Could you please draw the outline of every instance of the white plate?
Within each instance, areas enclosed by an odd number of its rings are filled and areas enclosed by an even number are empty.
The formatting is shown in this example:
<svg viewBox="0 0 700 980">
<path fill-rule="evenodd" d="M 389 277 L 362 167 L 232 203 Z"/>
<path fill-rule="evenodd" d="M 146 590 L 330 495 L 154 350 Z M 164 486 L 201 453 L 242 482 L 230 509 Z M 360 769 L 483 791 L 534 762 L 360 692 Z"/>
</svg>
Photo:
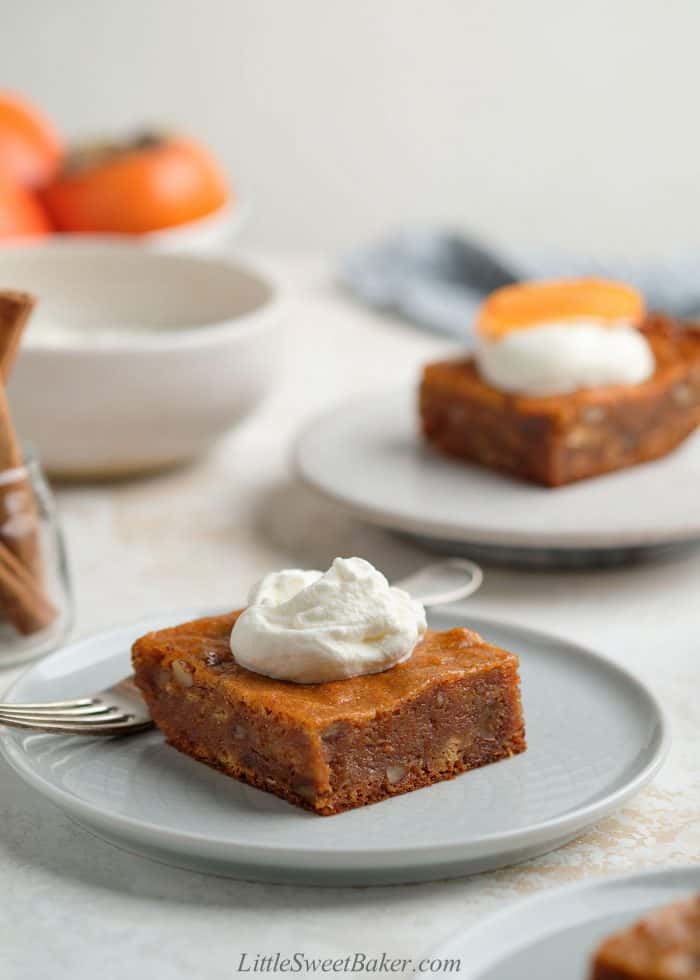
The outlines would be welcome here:
<svg viewBox="0 0 700 980">
<path fill-rule="evenodd" d="M 668 748 L 668 732 L 660 708 L 650 693 L 634 678 L 604 658 L 565 641 L 522 628 L 470 617 L 469 624 L 493 642 L 520 654 L 529 749 L 523 754 L 437 785 L 333 817 L 321 818 L 213 771 L 168 747 L 157 731 L 109 742 L 4 730 L 0 736 L 0 751 L 24 779 L 67 811 L 80 824 L 119 846 L 172 864 L 247 879 L 335 884 L 375 884 L 452 877 L 523 861 L 560 846 L 624 802 L 650 780 L 660 766 Z M 31 668 L 6 695 L 7 701 L 53 699 L 96 691 L 129 672 L 129 644 L 145 631 L 199 614 L 191 610 L 113 631 L 61 650 Z M 434 628 L 451 628 L 465 619 L 446 609 L 430 617 Z"/>
<path fill-rule="evenodd" d="M 700 890 L 700 866 L 636 874 L 617 878 L 593 880 L 539 894 L 527 900 L 515 903 L 504 910 L 460 934 L 429 955 L 431 959 L 461 959 L 461 980 L 528 980 L 550 978 L 558 980 L 588 980 L 591 955 L 601 941 L 613 932 L 628 926 L 652 910 L 685 898 Z"/>
<path fill-rule="evenodd" d="M 294 463 L 300 478 L 308 485 L 371 523 L 427 538 L 512 548 L 624 548 L 657 545 L 700 538 L 700 438 L 692 438 L 667 458 L 554 490 L 525 483 L 488 469 L 443 457 L 428 447 L 419 436 L 415 392 L 401 391 L 387 394 L 371 393 L 339 406 L 312 422 L 302 433 L 295 446 Z"/>
</svg>

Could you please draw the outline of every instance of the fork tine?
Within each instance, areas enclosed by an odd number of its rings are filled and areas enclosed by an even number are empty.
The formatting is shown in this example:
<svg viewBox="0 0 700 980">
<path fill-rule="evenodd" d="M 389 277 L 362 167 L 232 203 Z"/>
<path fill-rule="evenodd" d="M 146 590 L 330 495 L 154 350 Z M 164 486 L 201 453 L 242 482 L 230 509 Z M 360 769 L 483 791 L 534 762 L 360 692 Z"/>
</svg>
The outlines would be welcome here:
<svg viewBox="0 0 700 980">
<path fill-rule="evenodd" d="M 76 699 L 52 702 L 43 702 L 13 703 L 7 706 L 18 711 L 28 711 L 32 712 L 48 710 L 61 710 L 73 708 L 86 707 L 94 703 L 93 698 L 80 698 Z M 1 707 L 3 702 L 0 702 Z"/>
<path fill-rule="evenodd" d="M 14 704 L 0 701 L 0 724 L 29 730 L 71 735 L 100 736 L 123 735 L 148 729 L 153 725 L 145 702 L 132 677 L 125 677 L 92 697 L 85 697 L 49 702 L 27 702 Z"/>
<path fill-rule="evenodd" d="M 45 721 L 50 722 L 65 721 L 86 726 L 104 723 L 126 719 L 132 716 L 116 708 L 107 708 L 98 714 L 78 715 L 71 712 L 54 712 L 48 713 L 38 712 L 34 713 L 28 712 L 16 712 L 11 709 L 0 706 L 0 721 L 6 718 L 16 720 L 26 720 L 36 722 Z"/>
<path fill-rule="evenodd" d="M 103 714 L 114 709 L 110 705 L 97 701 L 90 701 L 85 706 L 69 707 L 65 708 L 61 707 L 57 708 L 49 706 L 43 704 L 34 708 L 10 703 L 0 703 L 0 713 L 7 712 L 18 715 L 35 715 L 44 714 L 52 717 L 56 715 L 77 717 Z"/>
<path fill-rule="evenodd" d="M 83 721 L 49 721 L 44 719 L 30 720 L 26 715 L 21 718 L 0 718 L 0 724 L 21 729 L 41 731 L 48 733 L 90 736 L 110 736 L 125 735 L 145 730 L 153 725 L 150 720 L 145 721 L 126 719 L 114 722 L 105 722 L 90 724 Z"/>
</svg>

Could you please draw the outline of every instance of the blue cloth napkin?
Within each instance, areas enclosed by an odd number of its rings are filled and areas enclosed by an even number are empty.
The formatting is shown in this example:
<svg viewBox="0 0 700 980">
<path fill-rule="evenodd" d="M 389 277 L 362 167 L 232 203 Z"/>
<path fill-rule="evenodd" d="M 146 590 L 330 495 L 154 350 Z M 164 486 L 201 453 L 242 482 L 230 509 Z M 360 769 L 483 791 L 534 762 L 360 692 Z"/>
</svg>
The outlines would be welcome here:
<svg viewBox="0 0 700 980">
<path fill-rule="evenodd" d="M 357 299 L 376 310 L 393 313 L 420 326 L 469 342 L 475 309 L 488 293 L 501 286 L 524 279 L 546 279 L 583 276 L 597 276 L 622 280 L 636 286 L 645 296 L 648 308 L 666 312 L 681 319 L 700 316 L 700 253 L 693 251 L 678 252 L 657 260 L 613 260 L 571 255 L 548 249 L 490 248 L 474 239 L 442 230 L 418 229 L 403 232 L 377 244 L 351 253 L 341 262 L 340 281 Z"/>
</svg>

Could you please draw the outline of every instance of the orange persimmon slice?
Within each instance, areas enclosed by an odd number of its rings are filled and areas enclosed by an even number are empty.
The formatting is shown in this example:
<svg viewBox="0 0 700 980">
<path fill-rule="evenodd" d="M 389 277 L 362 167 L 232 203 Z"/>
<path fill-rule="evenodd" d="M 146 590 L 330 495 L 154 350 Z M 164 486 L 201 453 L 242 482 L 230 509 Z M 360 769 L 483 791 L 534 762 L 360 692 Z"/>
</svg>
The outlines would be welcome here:
<svg viewBox="0 0 700 980">
<path fill-rule="evenodd" d="M 645 307 L 642 295 L 632 287 L 620 282 L 594 278 L 583 278 L 567 280 L 526 282 L 507 286 L 497 290 L 487 297 L 477 313 L 476 328 L 480 335 L 489 339 L 498 339 L 508 332 L 551 321 L 594 319 L 607 323 L 624 321 L 638 324 L 644 316 Z"/>
</svg>

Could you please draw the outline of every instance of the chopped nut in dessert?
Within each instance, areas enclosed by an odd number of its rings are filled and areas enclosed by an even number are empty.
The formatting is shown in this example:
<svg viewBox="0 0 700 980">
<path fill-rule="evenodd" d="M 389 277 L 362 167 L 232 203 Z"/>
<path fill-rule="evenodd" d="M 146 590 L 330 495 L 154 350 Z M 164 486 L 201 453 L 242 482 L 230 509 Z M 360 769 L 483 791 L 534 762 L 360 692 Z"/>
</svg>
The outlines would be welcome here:
<svg viewBox="0 0 700 980">
<path fill-rule="evenodd" d="M 181 687 L 186 688 L 192 687 L 194 683 L 194 679 L 187 665 L 182 660 L 176 660 L 172 662 L 172 671 L 174 679 Z"/>
</svg>

